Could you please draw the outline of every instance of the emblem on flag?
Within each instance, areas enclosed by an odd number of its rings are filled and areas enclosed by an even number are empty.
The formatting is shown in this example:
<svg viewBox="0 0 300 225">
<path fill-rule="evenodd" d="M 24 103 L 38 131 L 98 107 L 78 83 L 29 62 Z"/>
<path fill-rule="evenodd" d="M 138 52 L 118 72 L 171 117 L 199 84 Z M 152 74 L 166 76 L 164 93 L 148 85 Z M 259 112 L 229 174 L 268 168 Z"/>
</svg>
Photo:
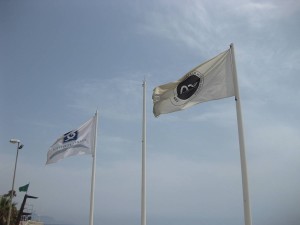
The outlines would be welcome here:
<svg viewBox="0 0 300 225">
<path fill-rule="evenodd" d="M 64 135 L 64 139 L 63 141 L 64 143 L 77 140 L 78 136 L 78 131 L 76 130 L 77 131 L 72 131 L 65 134 Z"/>
<path fill-rule="evenodd" d="M 199 93 L 204 82 L 204 76 L 200 73 L 198 71 L 194 71 L 190 73 L 189 73 L 184 80 L 177 85 L 177 86 L 174 90 L 174 96 L 172 100 L 171 98 L 171 102 L 176 106 L 184 105 L 186 101 L 189 101 Z"/>
</svg>

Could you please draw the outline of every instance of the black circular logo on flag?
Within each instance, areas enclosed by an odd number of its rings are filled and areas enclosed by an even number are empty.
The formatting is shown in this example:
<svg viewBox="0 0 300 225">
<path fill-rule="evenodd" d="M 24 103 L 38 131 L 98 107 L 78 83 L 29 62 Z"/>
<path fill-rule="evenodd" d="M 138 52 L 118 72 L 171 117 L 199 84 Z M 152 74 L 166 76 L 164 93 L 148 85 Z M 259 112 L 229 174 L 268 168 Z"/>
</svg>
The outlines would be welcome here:
<svg viewBox="0 0 300 225">
<path fill-rule="evenodd" d="M 179 83 L 174 91 L 175 96 L 171 99 L 171 102 L 175 105 L 179 106 L 184 104 L 189 101 L 195 96 L 197 95 L 203 85 L 204 81 L 204 76 L 200 73 L 198 71 L 194 71 L 190 73 L 189 73 L 184 80 Z"/>
<path fill-rule="evenodd" d="M 197 90 L 200 84 L 200 77 L 197 76 L 193 74 L 187 78 L 183 81 L 177 86 L 177 96 L 179 99 L 186 100 L 190 98 Z"/>
</svg>

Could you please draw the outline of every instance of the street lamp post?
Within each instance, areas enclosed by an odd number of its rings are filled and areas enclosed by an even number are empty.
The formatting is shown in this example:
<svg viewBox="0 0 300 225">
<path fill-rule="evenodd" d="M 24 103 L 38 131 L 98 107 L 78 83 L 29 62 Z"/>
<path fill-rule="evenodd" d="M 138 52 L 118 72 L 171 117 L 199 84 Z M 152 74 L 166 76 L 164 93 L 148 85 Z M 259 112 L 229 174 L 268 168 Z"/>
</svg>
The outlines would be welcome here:
<svg viewBox="0 0 300 225">
<path fill-rule="evenodd" d="M 15 144 L 17 144 L 17 151 L 15 163 L 13 179 L 11 192 L 10 199 L 9 212 L 8 216 L 7 225 L 10 225 L 11 214 L 12 206 L 12 200 L 14 191 L 14 187 L 16 171 L 18 155 L 19 150 L 22 149 L 23 145 L 23 144 L 20 143 L 20 140 L 16 139 L 12 139 L 11 138 L 10 143 Z"/>
</svg>

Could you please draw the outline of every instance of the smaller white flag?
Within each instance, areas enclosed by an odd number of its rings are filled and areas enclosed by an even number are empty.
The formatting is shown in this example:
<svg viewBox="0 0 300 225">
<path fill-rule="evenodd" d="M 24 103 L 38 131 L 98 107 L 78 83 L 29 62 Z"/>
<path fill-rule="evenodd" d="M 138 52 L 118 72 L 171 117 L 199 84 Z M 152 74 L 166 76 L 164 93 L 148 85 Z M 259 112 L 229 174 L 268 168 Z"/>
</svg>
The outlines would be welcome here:
<svg viewBox="0 0 300 225">
<path fill-rule="evenodd" d="M 54 163 L 60 160 L 70 156 L 86 154 L 93 154 L 95 149 L 96 127 L 96 114 L 95 116 L 79 127 L 79 128 L 66 133 L 56 140 L 56 141 L 49 149 L 47 155 L 47 160 L 46 164 Z"/>
<path fill-rule="evenodd" d="M 171 82 L 157 87 L 153 90 L 152 100 L 153 98 L 153 112 L 156 118 L 161 114 L 169 113 L 185 109 L 202 102 L 234 96 L 233 75 L 231 57 L 231 49 L 230 49 L 221 53 L 215 57 L 203 63 L 192 70 L 175 82 Z"/>
</svg>

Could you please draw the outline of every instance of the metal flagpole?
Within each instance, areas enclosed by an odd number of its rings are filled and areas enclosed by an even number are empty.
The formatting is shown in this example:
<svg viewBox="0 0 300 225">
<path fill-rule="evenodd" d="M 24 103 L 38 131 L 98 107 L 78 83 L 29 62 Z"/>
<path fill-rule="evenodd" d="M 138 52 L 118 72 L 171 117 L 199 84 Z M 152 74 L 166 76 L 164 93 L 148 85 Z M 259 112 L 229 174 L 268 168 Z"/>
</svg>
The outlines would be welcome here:
<svg viewBox="0 0 300 225">
<path fill-rule="evenodd" d="M 141 200 L 141 225 L 146 225 L 146 82 L 144 79 L 143 84 L 143 117 L 142 136 L 142 181 Z"/>
<path fill-rule="evenodd" d="M 241 102 L 239 92 L 238 82 L 236 68 L 234 52 L 234 48 L 233 44 L 230 45 L 231 53 L 231 58 L 233 74 L 233 78 L 235 93 L 236 106 L 237 118 L 238 125 L 239 141 L 240 150 L 241 168 L 242 177 L 243 195 L 244 211 L 244 215 L 245 225 L 252 225 L 251 211 L 250 206 L 249 194 L 248 185 L 248 179 L 247 170 L 246 155 L 245 150 L 244 135 L 242 119 L 241 104 Z"/>
<path fill-rule="evenodd" d="M 92 166 L 92 171 L 91 186 L 90 203 L 90 212 L 89 225 L 93 225 L 94 223 L 94 193 L 95 179 L 95 175 L 96 157 L 96 151 L 97 139 L 97 135 L 98 117 L 98 111 L 96 111 L 94 120 L 95 119 L 96 120 L 94 124 L 94 134 L 95 134 L 93 146 L 94 148 L 92 154 L 93 161 Z"/>
<path fill-rule="evenodd" d="M 28 183 L 28 187 L 25 194 L 27 194 L 29 188 L 30 182 Z"/>
</svg>

